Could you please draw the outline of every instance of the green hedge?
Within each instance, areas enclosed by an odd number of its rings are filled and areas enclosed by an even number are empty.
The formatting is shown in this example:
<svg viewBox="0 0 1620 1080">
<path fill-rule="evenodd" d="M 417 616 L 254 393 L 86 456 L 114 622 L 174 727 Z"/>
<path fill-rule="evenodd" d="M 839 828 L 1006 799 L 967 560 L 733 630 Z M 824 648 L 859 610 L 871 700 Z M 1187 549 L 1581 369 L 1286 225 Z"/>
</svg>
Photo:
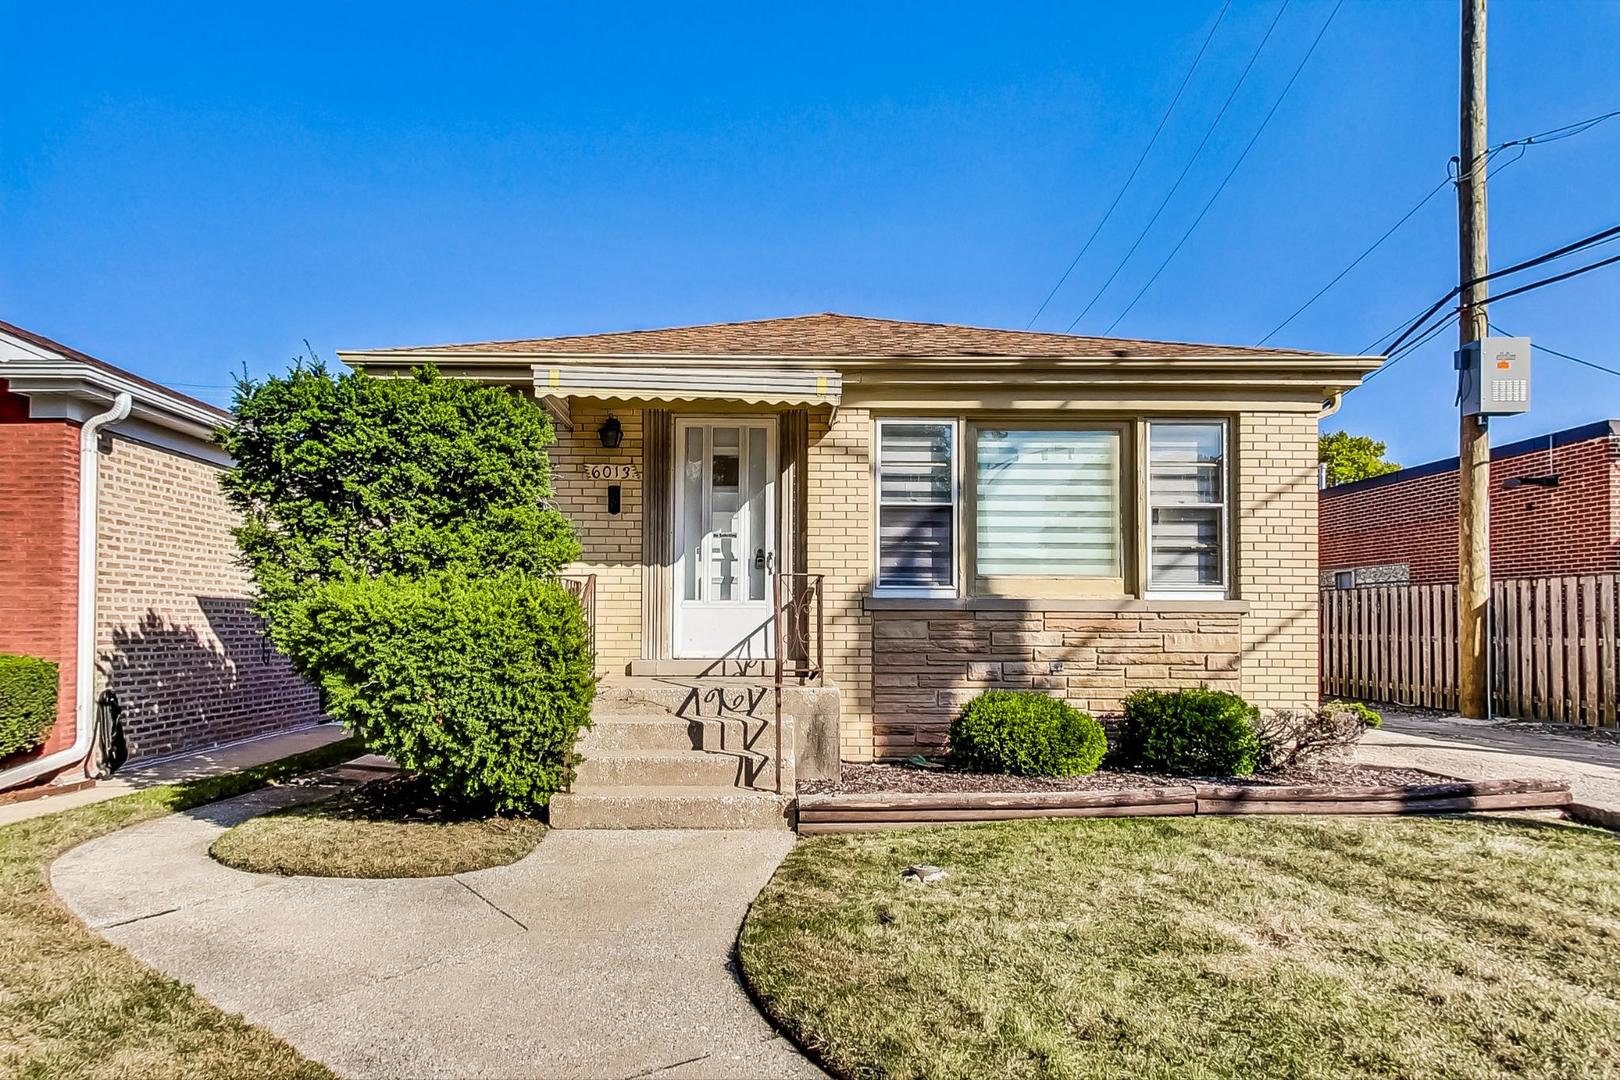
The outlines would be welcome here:
<svg viewBox="0 0 1620 1080">
<path fill-rule="evenodd" d="M 1128 695 L 1123 704 L 1124 715 L 1120 731 L 1122 757 L 1127 763 L 1151 771 L 1190 776 L 1244 776 L 1254 772 L 1262 749 L 1254 727 L 1259 712 L 1236 694 L 1196 687 L 1172 692 L 1144 690 Z"/>
<path fill-rule="evenodd" d="M 526 814 L 542 807 L 568 780 L 574 743 L 581 729 L 588 726 L 596 679 L 585 619 L 578 601 L 556 581 L 517 572 L 481 579 L 450 572 L 421 577 L 386 576 L 317 586 L 298 607 L 285 609 L 279 636 L 295 666 L 320 683 L 328 714 L 359 736 L 369 750 L 393 757 L 402 767 L 421 773 L 439 796 L 451 803 Z"/>
<path fill-rule="evenodd" d="M 59 669 L 56 663 L 29 656 L 0 654 L 0 758 L 38 748 L 44 744 L 55 722 L 57 709 Z"/>
<path fill-rule="evenodd" d="M 1107 750 L 1106 736 L 1096 719 L 1051 696 L 1029 691 L 990 690 L 971 700 L 953 723 L 950 735 L 950 753 L 954 763 L 973 771 L 1020 775 L 1067 776 L 1088 774 L 1096 770 Z"/>
</svg>

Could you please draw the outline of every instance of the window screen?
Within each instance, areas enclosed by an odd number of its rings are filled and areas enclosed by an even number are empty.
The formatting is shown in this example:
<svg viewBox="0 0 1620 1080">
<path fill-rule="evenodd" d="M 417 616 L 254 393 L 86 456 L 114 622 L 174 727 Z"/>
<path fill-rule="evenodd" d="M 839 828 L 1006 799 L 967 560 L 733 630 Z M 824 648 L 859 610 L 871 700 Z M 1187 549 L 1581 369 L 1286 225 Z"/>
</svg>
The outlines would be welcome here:
<svg viewBox="0 0 1620 1080">
<path fill-rule="evenodd" d="M 955 424 L 947 421 L 888 421 L 878 424 L 878 586 L 892 588 L 947 590 L 954 587 Z"/>
<path fill-rule="evenodd" d="M 1218 422 L 1154 422 L 1149 427 L 1149 491 L 1150 588 L 1165 591 L 1222 591 L 1226 583 L 1225 426 Z"/>
</svg>

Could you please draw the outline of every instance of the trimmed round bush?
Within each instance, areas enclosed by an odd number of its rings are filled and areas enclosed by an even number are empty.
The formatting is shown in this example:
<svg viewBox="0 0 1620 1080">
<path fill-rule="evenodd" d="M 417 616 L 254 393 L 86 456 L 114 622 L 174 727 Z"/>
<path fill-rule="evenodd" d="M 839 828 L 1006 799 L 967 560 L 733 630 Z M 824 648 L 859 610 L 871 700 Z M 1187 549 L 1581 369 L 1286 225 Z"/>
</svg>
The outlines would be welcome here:
<svg viewBox="0 0 1620 1080">
<path fill-rule="evenodd" d="M 954 761 L 972 771 L 1032 776 L 1075 776 L 1095 772 L 1107 749 L 1106 736 L 1095 718 L 1055 698 L 1037 692 L 990 690 L 971 700 L 952 724 L 949 750 Z"/>
<path fill-rule="evenodd" d="M 44 744 L 55 722 L 58 696 L 58 664 L 30 656 L 0 654 L 0 758 L 35 749 Z"/>
<path fill-rule="evenodd" d="M 1261 748 L 1254 726 L 1260 713 L 1236 694 L 1204 688 L 1171 691 L 1140 690 L 1125 698 L 1120 735 L 1122 756 L 1130 764 L 1150 771 L 1187 776 L 1246 776 L 1255 771 Z"/>
<path fill-rule="evenodd" d="M 392 575 L 316 586 L 302 603 L 285 609 L 276 637 L 297 668 L 319 683 L 328 715 L 346 725 L 372 752 L 392 756 L 403 768 L 418 772 L 445 803 L 525 814 L 543 807 L 568 780 L 576 736 L 588 725 L 596 680 L 585 618 L 577 599 L 554 580 L 514 571 L 493 578 L 469 578 L 455 571 L 414 577 Z"/>
</svg>

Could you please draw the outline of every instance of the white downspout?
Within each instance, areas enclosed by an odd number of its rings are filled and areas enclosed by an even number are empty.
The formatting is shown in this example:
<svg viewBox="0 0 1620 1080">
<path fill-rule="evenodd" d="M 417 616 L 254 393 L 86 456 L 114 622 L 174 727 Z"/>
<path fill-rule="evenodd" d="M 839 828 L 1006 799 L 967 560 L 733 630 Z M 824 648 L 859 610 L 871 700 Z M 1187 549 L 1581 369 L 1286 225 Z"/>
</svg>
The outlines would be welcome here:
<svg viewBox="0 0 1620 1080">
<path fill-rule="evenodd" d="M 0 791 L 83 761 L 89 754 L 95 726 L 94 677 L 95 672 L 98 487 L 98 436 L 100 428 L 128 417 L 133 403 L 130 393 L 120 391 L 110 409 L 87 419 L 81 426 L 79 482 L 75 694 L 75 736 L 72 746 L 0 773 Z"/>
</svg>

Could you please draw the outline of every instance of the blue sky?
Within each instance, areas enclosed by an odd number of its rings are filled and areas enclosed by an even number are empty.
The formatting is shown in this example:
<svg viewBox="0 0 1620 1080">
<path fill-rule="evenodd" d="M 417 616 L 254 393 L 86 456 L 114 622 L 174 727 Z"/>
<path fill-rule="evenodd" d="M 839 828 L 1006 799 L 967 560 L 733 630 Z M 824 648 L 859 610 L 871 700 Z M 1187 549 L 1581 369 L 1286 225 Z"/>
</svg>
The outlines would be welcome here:
<svg viewBox="0 0 1620 1080">
<path fill-rule="evenodd" d="M 241 5 L 46 5 L 0 2 L 10 75 L 0 118 L 0 316 L 222 403 L 231 372 L 280 370 L 308 338 L 316 350 L 574 333 L 826 311 L 1022 328 L 1095 224 L 1147 140 L 1215 16 L 1219 0 L 1169 4 Z M 1348 0 L 1276 116 L 1185 248 L 1114 332 L 1125 335 L 1253 344 L 1441 179 L 1456 142 L 1457 4 Z M 1620 3 L 1492 0 L 1491 142 L 1620 108 Z M 1492 258 L 1499 266 L 1620 221 L 1620 118 L 1573 139 L 1532 149 L 1491 183 Z M 1455 199 L 1446 191 L 1272 343 L 1352 353 L 1423 308 L 1455 283 Z M 1115 266 L 1192 151 L 1279 5 L 1236 0 L 1134 188 L 1037 327 L 1063 330 Z M 1102 333 L 1175 244 L 1253 133 L 1332 7 L 1319 0 L 1292 0 L 1242 90 L 1164 216 L 1077 332 Z M 1351 397 L 1330 425 L 1374 433 L 1408 464 L 1455 453 L 1448 333 Z M 1620 368 L 1620 266 L 1499 305 L 1492 319 L 1564 351 Z M 1539 354 L 1532 415 L 1495 425 L 1499 441 L 1620 414 L 1620 379 Z"/>
</svg>

